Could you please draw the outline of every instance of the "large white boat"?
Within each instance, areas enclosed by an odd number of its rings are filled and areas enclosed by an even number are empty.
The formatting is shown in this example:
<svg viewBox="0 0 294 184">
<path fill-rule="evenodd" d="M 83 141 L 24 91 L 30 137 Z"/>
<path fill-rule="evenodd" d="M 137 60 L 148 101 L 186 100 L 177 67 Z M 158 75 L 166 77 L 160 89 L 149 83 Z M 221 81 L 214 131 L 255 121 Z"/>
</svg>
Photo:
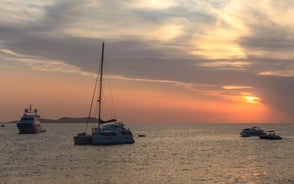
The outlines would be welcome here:
<svg viewBox="0 0 294 184">
<path fill-rule="evenodd" d="M 250 128 L 248 128 L 242 129 L 240 133 L 241 137 L 245 137 L 256 136 L 265 135 L 264 129 L 263 131 L 260 127 L 254 126 Z"/>
<path fill-rule="evenodd" d="M 124 123 L 120 122 L 119 123 L 116 119 L 112 119 L 107 121 L 103 121 L 101 117 L 102 99 L 102 92 L 103 70 L 104 48 L 104 42 L 102 45 L 102 51 L 100 69 L 99 74 L 100 72 L 100 77 L 97 74 L 97 77 L 95 85 L 93 94 L 97 93 L 96 92 L 96 87 L 99 81 L 100 85 L 99 95 L 98 102 L 98 127 L 92 129 L 92 133 L 91 134 L 87 134 L 86 131 L 82 133 L 78 133 L 74 138 L 74 144 L 79 145 L 98 145 L 121 144 L 131 144 L 135 142 L 133 136 L 132 132 L 127 128 L 126 127 Z M 94 95 L 93 96 L 92 101 L 90 109 L 89 118 L 87 119 L 90 119 L 91 111 L 93 103 Z M 88 126 L 88 121 L 87 123 L 87 128 Z M 101 79 L 100 80 L 97 79 L 99 78 Z"/>
<path fill-rule="evenodd" d="M 34 111 L 32 111 L 32 106 L 30 105 L 28 109 L 27 107 L 24 111 L 24 113 L 20 120 L 17 122 L 17 126 L 20 134 L 29 134 L 45 132 L 47 130 L 42 129 L 42 127 L 40 121 L 40 117 L 37 113 L 37 109 L 34 109 Z"/>
</svg>

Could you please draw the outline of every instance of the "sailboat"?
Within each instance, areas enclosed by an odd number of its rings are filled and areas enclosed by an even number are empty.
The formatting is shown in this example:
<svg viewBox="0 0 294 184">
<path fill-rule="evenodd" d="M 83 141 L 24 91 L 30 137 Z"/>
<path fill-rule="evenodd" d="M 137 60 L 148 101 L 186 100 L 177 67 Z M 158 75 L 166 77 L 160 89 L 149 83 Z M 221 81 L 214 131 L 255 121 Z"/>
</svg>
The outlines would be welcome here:
<svg viewBox="0 0 294 184">
<path fill-rule="evenodd" d="M 89 118 L 87 119 L 90 119 L 91 110 L 93 102 L 94 95 L 96 90 L 96 88 L 98 81 L 98 76 L 99 78 L 99 83 L 100 85 L 98 101 L 98 125 L 97 127 L 92 129 L 92 133 L 87 135 L 86 131 L 82 133 L 78 133 L 74 138 L 74 144 L 79 145 L 98 145 L 121 144 L 131 144 L 135 142 L 131 130 L 127 128 L 123 122 L 119 122 L 115 119 L 106 120 L 106 121 L 102 120 L 101 116 L 102 102 L 102 91 L 103 77 L 104 47 L 104 43 L 102 43 L 102 51 L 100 67 L 100 78 L 97 73 L 97 77 L 94 90 L 92 101 L 90 109 Z"/>
</svg>

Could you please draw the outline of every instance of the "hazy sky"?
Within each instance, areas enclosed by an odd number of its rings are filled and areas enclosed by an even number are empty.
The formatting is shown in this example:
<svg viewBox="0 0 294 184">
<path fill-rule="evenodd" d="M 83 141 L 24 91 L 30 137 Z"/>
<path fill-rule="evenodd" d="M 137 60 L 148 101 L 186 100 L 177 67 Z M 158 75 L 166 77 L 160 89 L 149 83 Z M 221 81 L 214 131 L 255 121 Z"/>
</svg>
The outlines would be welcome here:
<svg viewBox="0 0 294 184">
<path fill-rule="evenodd" d="M 18 120 L 26 107 L 30 104 L 39 109 L 42 118 L 81 117 L 87 116 L 101 53 L 101 43 L 105 42 L 105 72 L 104 103 L 104 119 L 113 114 L 117 119 L 127 122 L 187 122 L 204 123 L 208 122 L 241 123 L 255 123 L 294 122 L 294 6 L 294 1 L 290 0 L 277 1 L 273 0 L 150 0 L 82 0 L 1 0 L 0 5 L 0 78 L 1 92 L 0 121 Z"/>
</svg>

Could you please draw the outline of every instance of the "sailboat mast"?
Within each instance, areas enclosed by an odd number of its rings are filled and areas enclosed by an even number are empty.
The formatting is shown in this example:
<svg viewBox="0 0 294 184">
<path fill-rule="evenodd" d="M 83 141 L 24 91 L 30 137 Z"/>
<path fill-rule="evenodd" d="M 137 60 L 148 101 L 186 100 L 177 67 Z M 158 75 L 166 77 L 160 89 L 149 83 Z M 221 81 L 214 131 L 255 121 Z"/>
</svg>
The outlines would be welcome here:
<svg viewBox="0 0 294 184">
<path fill-rule="evenodd" d="M 98 127 L 100 127 L 101 121 L 101 107 L 102 93 L 102 89 L 103 73 L 103 69 L 104 53 L 104 41 L 102 44 L 102 52 L 101 59 L 100 74 L 100 85 L 99 96 L 98 103 L 99 107 L 98 116 Z"/>
</svg>

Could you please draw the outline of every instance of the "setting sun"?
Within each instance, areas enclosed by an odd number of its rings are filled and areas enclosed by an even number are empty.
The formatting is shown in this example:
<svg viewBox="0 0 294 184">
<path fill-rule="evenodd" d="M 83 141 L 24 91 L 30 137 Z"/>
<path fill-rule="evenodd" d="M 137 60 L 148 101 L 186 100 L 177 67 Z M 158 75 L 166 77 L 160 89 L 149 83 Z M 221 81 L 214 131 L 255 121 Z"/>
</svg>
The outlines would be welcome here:
<svg viewBox="0 0 294 184">
<path fill-rule="evenodd" d="M 258 102 L 260 98 L 259 97 L 251 96 L 245 96 L 243 97 L 244 101 L 244 102 L 251 103 L 255 104 L 258 103 Z"/>
</svg>

